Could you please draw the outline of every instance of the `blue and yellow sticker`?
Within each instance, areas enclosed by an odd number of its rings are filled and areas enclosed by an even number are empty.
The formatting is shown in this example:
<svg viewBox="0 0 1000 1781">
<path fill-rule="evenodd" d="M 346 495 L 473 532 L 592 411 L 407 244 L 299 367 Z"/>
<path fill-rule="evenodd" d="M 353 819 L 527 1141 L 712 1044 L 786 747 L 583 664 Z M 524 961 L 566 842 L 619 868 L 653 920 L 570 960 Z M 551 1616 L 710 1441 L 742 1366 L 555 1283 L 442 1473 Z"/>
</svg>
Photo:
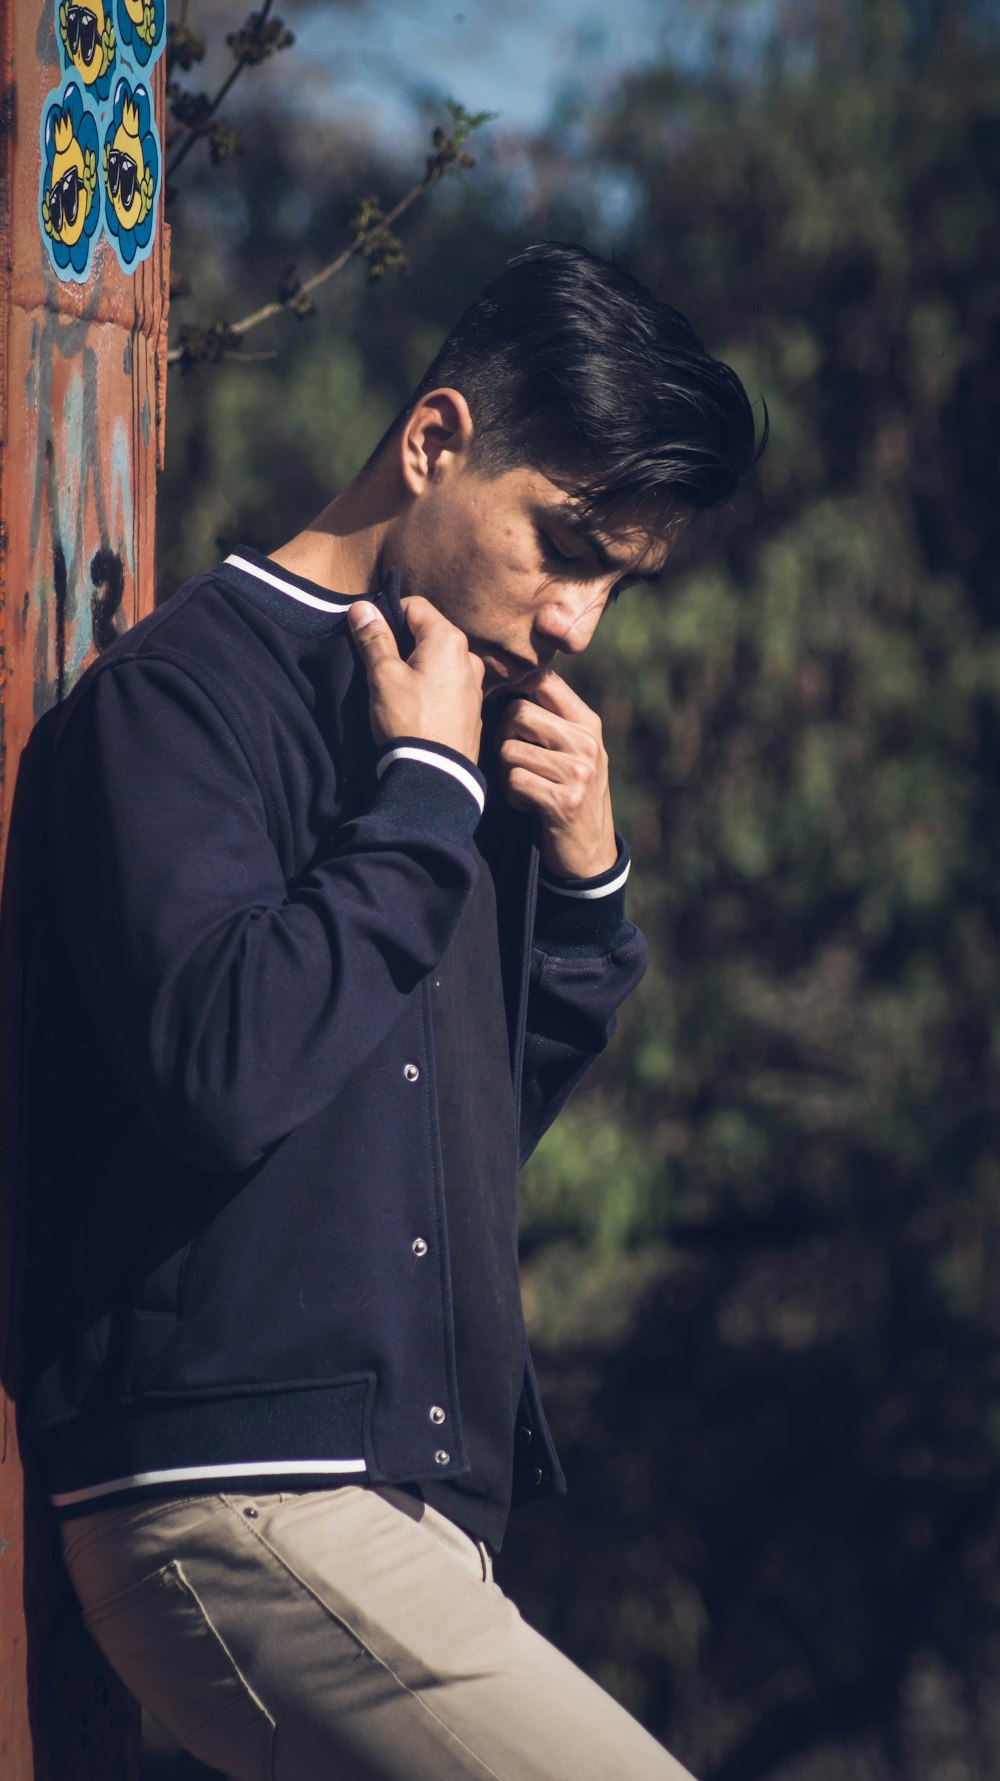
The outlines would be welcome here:
<svg viewBox="0 0 1000 1781">
<path fill-rule="evenodd" d="M 52 269 L 61 281 L 83 282 L 90 276 L 101 222 L 122 271 L 132 273 L 151 252 L 157 224 L 162 173 L 161 148 L 148 83 L 152 69 L 166 47 L 166 0 L 52 0 L 64 83 L 46 96 L 41 123 L 42 167 L 38 210 L 40 231 Z"/>
<path fill-rule="evenodd" d="M 116 14 L 118 35 L 121 53 L 130 58 L 143 70 L 158 57 L 164 45 L 166 29 L 166 0 L 116 0 Z"/>
<path fill-rule="evenodd" d="M 117 39 L 110 0 L 85 0 L 85 4 L 76 4 L 74 0 L 59 0 L 57 7 L 57 27 L 64 69 L 74 73 L 89 96 L 96 101 L 107 100 L 117 63 Z"/>
<path fill-rule="evenodd" d="M 151 252 L 157 214 L 161 164 L 159 140 L 148 88 L 123 76 L 115 86 L 110 121 L 105 129 L 102 158 L 105 228 L 121 267 L 128 273 Z"/>
<path fill-rule="evenodd" d="M 101 208 L 101 192 L 98 177 L 99 136 L 97 118 L 87 104 L 77 80 L 71 78 L 61 92 L 58 88 L 50 92 L 43 107 L 41 130 L 41 174 L 39 196 L 39 219 L 42 237 L 55 272 L 63 281 L 84 282 L 89 275 Z"/>
</svg>

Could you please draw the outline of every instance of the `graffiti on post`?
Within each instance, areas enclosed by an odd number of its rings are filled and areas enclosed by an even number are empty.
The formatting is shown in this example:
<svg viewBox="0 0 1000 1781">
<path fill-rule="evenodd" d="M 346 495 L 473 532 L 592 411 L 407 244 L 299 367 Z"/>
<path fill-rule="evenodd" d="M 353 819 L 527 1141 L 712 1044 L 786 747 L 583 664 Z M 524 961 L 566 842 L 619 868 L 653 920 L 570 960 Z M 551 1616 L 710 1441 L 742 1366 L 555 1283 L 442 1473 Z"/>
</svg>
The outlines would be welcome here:
<svg viewBox="0 0 1000 1781">
<path fill-rule="evenodd" d="M 81 283 L 89 279 L 100 225 L 123 271 L 130 274 L 152 251 L 158 208 L 162 158 L 147 78 L 165 45 L 166 0 L 88 0 L 83 6 L 64 0 L 45 0 L 55 8 L 55 27 L 67 84 L 47 94 L 42 117 L 42 171 L 39 195 L 39 224 L 50 264 L 58 279 Z"/>
<path fill-rule="evenodd" d="M 164 45 L 166 26 L 166 0 L 118 0 L 116 13 L 119 38 L 124 55 L 134 59 L 137 65 L 144 68 L 158 57 Z"/>
<path fill-rule="evenodd" d="M 94 652 L 109 647 L 134 619 L 142 511 L 147 512 L 155 378 L 144 342 L 141 375 L 134 370 L 137 336 L 122 337 L 106 312 L 121 273 L 131 279 L 156 248 L 164 166 L 153 101 L 153 77 L 166 40 L 165 0 L 38 0 L 33 52 L 48 81 L 60 78 L 41 98 L 38 119 L 37 221 L 48 273 L 63 284 L 89 287 L 64 307 L 51 287 L 51 300 L 37 309 L 23 336 L 24 436 L 28 477 L 22 531 L 31 568 L 12 611 L 31 657 L 34 717 L 67 695 Z"/>
<path fill-rule="evenodd" d="M 146 257 L 151 250 L 159 184 L 160 152 L 149 93 L 143 84 L 132 87 L 125 76 L 116 85 L 111 118 L 104 135 L 102 166 L 105 189 L 105 226 L 119 262 L 125 272 L 132 270 L 135 262 Z"/>
<path fill-rule="evenodd" d="M 135 573 L 132 446 L 128 420 L 118 414 L 110 430 L 99 428 L 98 359 L 94 348 L 86 344 L 86 321 L 64 319 L 50 312 L 32 330 L 32 353 L 25 384 L 26 408 L 39 417 L 30 510 L 29 549 L 33 560 L 42 544 L 43 524 L 52 545 L 51 597 L 39 600 L 34 685 L 36 717 L 71 689 L 93 644 L 102 650 L 117 636 L 125 572 Z M 84 534 L 94 522 L 101 544 L 97 551 L 88 550 Z M 89 572 L 92 590 L 88 610 L 78 597 Z M 54 432 L 61 442 L 57 461 L 51 438 Z M 61 384 L 61 403 L 55 390 Z"/>
<path fill-rule="evenodd" d="M 41 136 L 41 179 L 39 197 L 39 212 L 43 238 L 57 276 L 83 283 L 89 276 L 96 233 L 101 211 L 101 196 L 97 176 L 99 146 L 97 117 L 88 109 L 76 80 L 70 80 L 61 94 L 57 90 L 49 94 L 43 109 Z"/>
<path fill-rule="evenodd" d="M 72 4 L 69 0 L 57 0 L 57 26 L 65 68 L 75 70 L 95 99 L 101 102 L 107 98 L 115 71 L 117 55 L 116 35 L 110 5 L 103 0 L 89 0 L 87 5 Z"/>
</svg>

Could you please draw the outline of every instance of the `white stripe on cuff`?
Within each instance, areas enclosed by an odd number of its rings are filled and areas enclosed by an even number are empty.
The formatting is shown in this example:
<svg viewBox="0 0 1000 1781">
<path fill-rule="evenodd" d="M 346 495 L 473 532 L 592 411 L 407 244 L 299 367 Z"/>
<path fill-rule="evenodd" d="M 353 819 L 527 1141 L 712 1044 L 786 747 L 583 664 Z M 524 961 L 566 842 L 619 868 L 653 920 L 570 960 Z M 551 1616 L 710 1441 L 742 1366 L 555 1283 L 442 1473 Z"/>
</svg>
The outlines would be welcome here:
<svg viewBox="0 0 1000 1781">
<path fill-rule="evenodd" d="M 391 750 L 379 760 L 376 767 L 379 780 L 389 765 L 398 760 L 411 760 L 433 766 L 451 775 L 473 796 L 481 814 L 485 805 L 485 793 L 473 773 L 448 757 L 437 753 L 431 749 L 424 749 L 410 745 L 402 745 Z"/>
<path fill-rule="evenodd" d="M 227 565 L 233 566 L 302 603 L 314 608 L 331 613 L 342 613 L 349 610 L 349 604 L 340 603 L 324 600 L 296 587 L 291 583 L 267 571 L 236 554 L 231 554 L 224 560 Z"/>
<path fill-rule="evenodd" d="M 630 860 L 615 878 L 605 885 L 591 888 L 572 888 L 557 884 L 544 872 L 540 874 L 540 882 L 547 889 L 559 895 L 580 900 L 595 900 L 604 898 L 619 890 L 625 883 L 630 872 Z"/>
<path fill-rule="evenodd" d="M 50 1500 L 54 1506 L 68 1506 L 125 1489 L 173 1482 L 259 1476 L 356 1474 L 366 1472 L 365 1459 L 329 1460 L 286 1460 L 239 1463 L 163 1469 L 126 1476 L 74 1491 L 52 1494 Z"/>
</svg>

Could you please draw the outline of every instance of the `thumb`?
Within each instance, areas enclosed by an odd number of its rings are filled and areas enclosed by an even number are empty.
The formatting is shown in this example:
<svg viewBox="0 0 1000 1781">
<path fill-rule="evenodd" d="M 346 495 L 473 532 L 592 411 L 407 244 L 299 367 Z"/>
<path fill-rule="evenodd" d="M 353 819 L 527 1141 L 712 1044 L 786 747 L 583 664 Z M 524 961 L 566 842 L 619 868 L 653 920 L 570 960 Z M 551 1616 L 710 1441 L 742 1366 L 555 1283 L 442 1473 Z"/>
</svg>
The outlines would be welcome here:
<svg viewBox="0 0 1000 1781">
<path fill-rule="evenodd" d="M 380 662 L 387 659 L 400 659 L 394 635 L 390 627 L 373 603 L 366 601 L 357 601 L 348 609 L 348 625 L 368 673 Z"/>
</svg>

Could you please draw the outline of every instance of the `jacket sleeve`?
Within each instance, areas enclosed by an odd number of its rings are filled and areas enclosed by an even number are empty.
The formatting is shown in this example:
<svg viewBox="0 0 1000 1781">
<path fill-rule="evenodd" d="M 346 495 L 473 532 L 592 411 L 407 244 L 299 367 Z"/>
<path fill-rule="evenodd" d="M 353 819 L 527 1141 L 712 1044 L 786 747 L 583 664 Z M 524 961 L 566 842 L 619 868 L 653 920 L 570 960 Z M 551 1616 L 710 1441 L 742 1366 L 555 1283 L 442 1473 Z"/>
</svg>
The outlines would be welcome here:
<svg viewBox="0 0 1000 1781">
<path fill-rule="evenodd" d="M 609 871 L 593 879 L 558 879 L 542 872 L 530 964 L 527 1023 L 522 1074 L 520 1125 L 520 1160 L 523 1165 L 593 1062 L 607 1046 L 616 1028 L 618 1006 L 643 977 L 647 963 L 646 939 L 624 914 L 625 886 L 630 864 L 627 846 L 619 837 L 619 858 Z"/>
<path fill-rule="evenodd" d="M 323 1108 L 368 1059 L 399 1017 L 405 1000 L 444 954 L 471 891 L 477 867 L 467 844 L 479 821 L 484 781 L 471 761 L 427 742 L 380 751 L 378 788 L 370 808 L 337 827 L 298 880 L 287 883 L 269 833 L 260 778 L 235 727 L 205 684 L 171 659 L 144 654 L 104 665 L 82 692 L 54 749 L 48 865 L 57 924 L 96 1024 L 125 1083 L 166 1146 L 200 1168 L 228 1173 L 251 1165 L 279 1140 Z"/>
</svg>

